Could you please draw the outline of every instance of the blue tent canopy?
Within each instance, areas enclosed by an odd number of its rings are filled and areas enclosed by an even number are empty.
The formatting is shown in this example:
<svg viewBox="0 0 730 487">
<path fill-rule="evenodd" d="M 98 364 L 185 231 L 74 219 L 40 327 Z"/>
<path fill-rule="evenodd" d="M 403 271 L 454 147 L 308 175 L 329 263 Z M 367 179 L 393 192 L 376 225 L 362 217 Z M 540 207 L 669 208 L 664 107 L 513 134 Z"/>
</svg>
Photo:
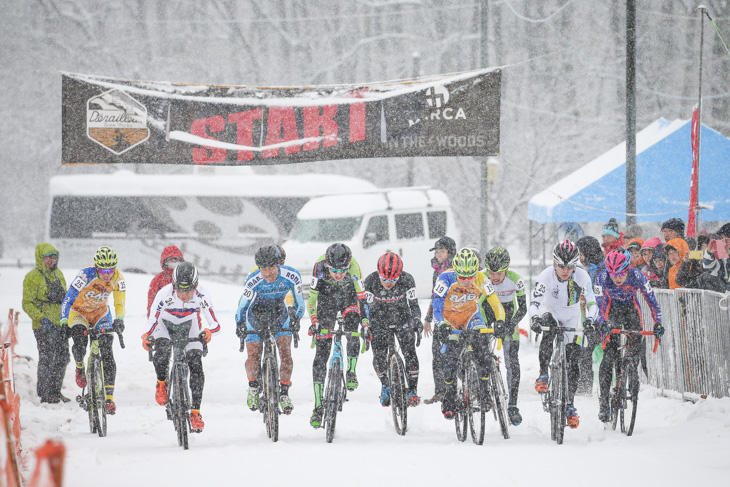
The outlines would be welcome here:
<svg viewBox="0 0 730 487">
<path fill-rule="evenodd" d="M 660 118 L 637 134 L 636 192 L 637 222 L 657 222 L 677 217 L 687 220 L 692 166 L 691 120 L 668 121 Z M 625 221 L 625 158 L 625 141 L 532 198 L 528 205 L 528 219 L 539 223 L 558 222 L 604 222 L 613 217 L 620 221 Z M 703 124 L 701 133 L 699 203 L 712 208 L 700 211 L 700 221 L 730 221 L 730 140 Z"/>
</svg>

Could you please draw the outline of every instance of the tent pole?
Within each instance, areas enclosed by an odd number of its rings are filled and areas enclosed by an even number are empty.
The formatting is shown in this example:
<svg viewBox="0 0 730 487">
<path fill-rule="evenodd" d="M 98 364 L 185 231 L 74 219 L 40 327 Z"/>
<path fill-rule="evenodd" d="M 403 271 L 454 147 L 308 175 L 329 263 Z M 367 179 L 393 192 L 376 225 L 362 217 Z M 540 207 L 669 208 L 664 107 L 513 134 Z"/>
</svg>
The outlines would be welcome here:
<svg viewBox="0 0 730 487">
<path fill-rule="evenodd" d="M 636 0 L 626 0 L 626 7 L 626 222 L 627 226 L 636 223 L 636 110 L 636 92 L 635 71 L 636 49 L 636 27 L 635 23 L 636 7 Z"/>
<path fill-rule="evenodd" d="M 697 109 L 698 113 L 697 136 L 697 166 L 696 183 L 697 197 L 696 201 L 698 206 L 700 199 L 700 165 L 701 143 L 701 129 L 702 125 L 701 121 L 702 103 L 702 78 L 703 56 L 704 26 L 704 20 L 706 12 L 706 8 L 704 5 L 700 5 L 696 8 L 700 11 L 701 18 L 700 23 L 700 41 L 699 64 L 699 77 L 698 100 Z M 697 224 L 699 211 L 695 208 L 694 217 L 695 221 L 694 226 L 697 235 L 699 231 Z"/>
<path fill-rule="evenodd" d="M 533 221 L 528 219 L 528 259 L 529 289 L 532 290 L 532 278 L 533 270 L 532 265 L 533 249 L 533 245 L 532 241 L 533 237 Z"/>
</svg>

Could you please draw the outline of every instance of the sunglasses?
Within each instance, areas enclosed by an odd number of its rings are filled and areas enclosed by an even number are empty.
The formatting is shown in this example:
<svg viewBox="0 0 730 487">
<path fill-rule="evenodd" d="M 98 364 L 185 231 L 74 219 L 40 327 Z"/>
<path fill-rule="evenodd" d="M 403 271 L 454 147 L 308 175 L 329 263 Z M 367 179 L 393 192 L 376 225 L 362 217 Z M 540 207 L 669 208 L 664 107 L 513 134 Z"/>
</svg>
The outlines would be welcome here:
<svg viewBox="0 0 730 487">
<path fill-rule="evenodd" d="M 347 269 L 338 269 L 331 267 L 330 266 L 330 271 L 336 274 L 340 274 L 345 273 L 349 270 Z"/>
<path fill-rule="evenodd" d="M 573 270 L 575 267 L 575 265 L 570 266 L 566 266 L 561 264 L 555 264 L 559 267 L 558 268 L 565 270 Z"/>
<path fill-rule="evenodd" d="M 389 283 L 394 283 L 398 281 L 399 277 L 398 277 L 391 279 L 387 279 L 380 277 L 380 279 L 382 282 Z"/>
<path fill-rule="evenodd" d="M 609 272 L 609 275 L 612 277 L 618 278 L 622 278 L 626 276 L 628 274 L 628 270 L 625 270 L 617 273 L 613 273 Z"/>
<path fill-rule="evenodd" d="M 461 281 L 472 281 L 474 280 L 476 276 L 472 276 L 466 277 L 467 276 L 462 276 L 456 275 L 457 279 Z"/>
<path fill-rule="evenodd" d="M 115 268 L 106 269 L 104 268 L 98 268 L 97 266 L 97 272 L 102 275 L 111 275 L 115 272 Z"/>
</svg>

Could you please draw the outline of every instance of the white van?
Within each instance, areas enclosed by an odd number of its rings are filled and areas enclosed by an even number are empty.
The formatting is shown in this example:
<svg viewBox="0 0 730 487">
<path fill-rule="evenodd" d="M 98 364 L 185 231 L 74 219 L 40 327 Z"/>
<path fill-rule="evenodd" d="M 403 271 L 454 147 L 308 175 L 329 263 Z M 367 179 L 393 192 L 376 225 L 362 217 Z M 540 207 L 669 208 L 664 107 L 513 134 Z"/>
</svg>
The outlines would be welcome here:
<svg viewBox="0 0 730 487">
<path fill-rule="evenodd" d="M 419 298 L 430 298 L 433 271 L 430 265 L 430 258 L 434 255 L 430 250 L 437 239 L 447 235 L 458 241 L 459 235 L 448 198 L 444 192 L 426 187 L 388 188 L 380 190 L 340 195 L 325 196 L 311 199 L 300 210 L 289 238 L 283 245 L 287 255 L 286 263 L 298 269 L 307 284 L 315 262 L 331 243 L 342 242 L 350 247 L 356 260 L 360 263 L 364 277 L 375 271 L 378 258 L 387 251 L 397 252 L 404 259 L 404 270 L 415 277 Z"/>
<path fill-rule="evenodd" d="M 62 253 L 65 266 L 79 268 L 91 264 L 95 250 L 102 245 L 110 246 L 118 253 L 122 271 L 160 273 L 160 254 L 165 246 L 174 245 L 179 247 L 188 261 L 194 262 L 205 276 L 240 282 L 254 265 L 253 255 L 259 246 L 283 241 L 294 225 L 297 213 L 310 198 L 353 191 L 375 190 L 375 185 L 362 179 L 337 175 L 309 174 L 300 175 L 202 174 L 148 175 L 123 170 L 110 174 L 90 174 L 55 176 L 50 181 L 50 202 L 47 237 Z"/>
</svg>

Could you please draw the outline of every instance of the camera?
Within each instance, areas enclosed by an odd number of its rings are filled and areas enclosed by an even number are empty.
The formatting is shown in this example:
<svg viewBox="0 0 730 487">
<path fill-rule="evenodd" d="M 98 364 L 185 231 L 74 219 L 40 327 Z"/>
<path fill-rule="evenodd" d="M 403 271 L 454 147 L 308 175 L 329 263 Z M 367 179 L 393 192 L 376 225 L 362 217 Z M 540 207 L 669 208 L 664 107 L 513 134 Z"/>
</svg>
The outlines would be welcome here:
<svg viewBox="0 0 730 487">
<path fill-rule="evenodd" d="M 702 260 L 703 256 L 703 252 L 700 250 L 689 251 L 689 259 L 692 260 Z"/>
</svg>

